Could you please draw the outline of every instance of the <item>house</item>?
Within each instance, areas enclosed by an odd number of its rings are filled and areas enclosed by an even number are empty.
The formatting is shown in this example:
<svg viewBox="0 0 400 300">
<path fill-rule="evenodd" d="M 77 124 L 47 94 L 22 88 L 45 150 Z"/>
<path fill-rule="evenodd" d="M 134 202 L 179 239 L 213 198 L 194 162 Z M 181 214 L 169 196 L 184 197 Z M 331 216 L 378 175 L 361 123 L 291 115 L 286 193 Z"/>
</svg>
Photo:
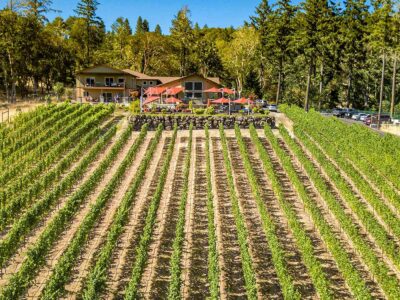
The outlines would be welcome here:
<svg viewBox="0 0 400 300">
<path fill-rule="evenodd" d="M 130 97 L 132 92 L 133 93 L 137 91 L 137 87 L 136 76 L 121 70 L 105 65 L 101 65 L 85 69 L 76 74 L 76 99 L 81 100 L 105 102 L 109 102 L 126 97 Z"/>
<path fill-rule="evenodd" d="M 198 74 L 194 74 L 187 76 L 179 77 L 152 76 L 127 69 L 121 70 L 105 65 L 100 65 L 77 72 L 76 79 L 76 98 L 79 100 L 107 102 L 135 97 L 139 96 L 141 92 L 145 92 L 145 96 L 153 96 L 154 99 L 165 99 L 169 96 L 173 96 L 183 100 L 188 100 L 192 99 L 205 104 L 210 95 L 203 91 L 213 88 L 219 88 L 221 87 L 219 78 L 206 78 Z M 154 87 L 156 91 L 160 91 L 155 94 L 149 93 Z"/>
</svg>

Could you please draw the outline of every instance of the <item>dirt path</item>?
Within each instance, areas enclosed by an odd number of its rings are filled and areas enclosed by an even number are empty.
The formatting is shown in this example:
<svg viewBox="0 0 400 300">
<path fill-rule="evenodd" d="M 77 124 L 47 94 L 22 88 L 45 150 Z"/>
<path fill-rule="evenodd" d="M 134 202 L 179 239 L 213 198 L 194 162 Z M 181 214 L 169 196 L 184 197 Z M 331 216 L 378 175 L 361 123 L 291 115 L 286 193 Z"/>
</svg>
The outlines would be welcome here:
<svg viewBox="0 0 400 300">
<path fill-rule="evenodd" d="M 219 225 L 219 231 L 221 243 L 220 251 L 222 268 L 221 288 L 225 288 L 222 293 L 225 294 L 227 299 L 238 298 L 246 298 L 245 282 L 242 267 L 239 243 L 237 236 L 237 231 L 233 215 L 231 201 L 229 191 L 227 184 L 227 176 L 224 164 L 221 142 L 219 138 L 212 137 L 212 147 L 214 170 L 213 179 L 216 183 L 215 197 L 217 202 L 217 209 L 216 218 Z"/>
<path fill-rule="evenodd" d="M 328 206 L 325 200 L 318 191 L 313 182 L 308 176 L 306 171 L 303 168 L 301 164 L 285 143 L 284 145 L 284 149 L 291 157 L 293 162 L 296 166 L 300 176 L 303 177 L 303 181 L 308 191 L 314 195 L 312 198 L 317 205 L 324 218 L 329 224 L 336 237 L 340 242 L 341 245 L 350 258 L 353 265 L 358 271 L 364 279 L 369 290 L 374 299 L 384 299 L 385 297 L 383 291 L 382 291 L 362 259 L 359 255 L 352 241 L 346 233 L 344 232 L 340 223 Z M 318 172 L 321 177 L 339 203 L 341 202 L 340 197 L 335 191 L 334 188 L 326 177 L 322 173 L 320 168 L 303 148 L 304 152 L 313 165 L 316 172 Z M 360 227 L 359 230 L 363 230 Z"/>
<path fill-rule="evenodd" d="M 184 281 L 183 297 L 186 299 L 200 299 L 209 296 L 208 267 L 208 254 L 209 250 L 208 237 L 207 188 L 206 166 L 205 147 L 205 138 L 201 136 L 196 136 L 193 149 L 194 151 L 192 162 L 195 165 L 191 168 L 194 174 L 191 175 L 193 180 L 193 185 L 190 207 L 190 211 L 188 228 L 188 234 L 185 240 L 185 248 L 186 257 L 183 263 L 185 272 Z"/>
<path fill-rule="evenodd" d="M 40 292 L 44 287 L 54 268 L 58 260 L 68 246 L 79 227 L 81 221 L 90 210 L 91 206 L 100 194 L 104 187 L 111 179 L 125 156 L 136 139 L 132 137 L 125 145 L 108 171 L 82 206 L 82 207 L 71 221 L 71 225 L 64 233 L 53 247 L 48 256 L 47 263 L 44 267 L 42 267 L 38 273 L 34 282 L 31 286 L 27 293 L 27 298 L 37 297 Z"/>
<path fill-rule="evenodd" d="M 117 136 L 111 139 L 111 141 L 100 153 L 96 159 L 90 164 L 87 170 L 84 174 L 81 180 L 73 186 L 73 188 L 62 197 L 58 200 L 58 204 L 46 215 L 43 218 L 39 224 L 30 233 L 25 239 L 24 243 L 19 247 L 15 255 L 13 255 L 9 261 L 9 263 L 3 270 L 0 274 L 0 286 L 5 285 L 8 281 L 10 276 L 17 272 L 21 266 L 30 247 L 34 245 L 40 236 L 62 207 L 64 207 L 66 203 L 69 198 L 75 191 L 79 189 L 82 184 L 89 178 L 92 173 L 98 166 L 101 162 L 103 158 L 109 153 L 112 147 L 117 140 Z"/>
<path fill-rule="evenodd" d="M 151 197 L 154 193 L 155 180 L 157 177 L 157 173 L 160 169 L 163 161 L 162 156 L 165 156 L 169 142 L 162 138 L 156 149 L 154 156 L 149 165 L 144 179 L 138 191 L 133 207 L 130 211 L 128 221 L 114 251 L 107 278 L 107 287 L 105 295 L 105 298 L 112 299 L 115 297 L 122 297 L 122 292 L 130 278 L 132 266 L 135 254 L 135 248 L 137 244 L 145 222 L 145 215 L 150 203 Z"/>
<path fill-rule="evenodd" d="M 277 234 L 278 239 L 285 253 L 285 258 L 289 274 L 292 276 L 294 285 L 301 294 L 303 299 L 313 299 L 317 298 L 316 292 L 306 268 L 302 260 L 301 255 L 296 245 L 295 240 L 288 225 L 288 221 L 281 209 L 272 189 L 270 181 L 263 168 L 263 165 L 258 152 L 252 142 L 249 138 L 244 138 L 244 141 L 248 150 L 249 158 L 261 188 L 262 197 L 265 201 L 265 205 L 270 215 L 276 226 Z"/>
<path fill-rule="evenodd" d="M 129 188 L 132 181 L 136 175 L 136 171 L 147 151 L 153 135 L 150 131 L 145 140 L 141 145 L 137 154 L 132 162 L 131 166 L 126 171 L 123 179 L 119 185 L 116 192 L 108 202 L 98 222 L 92 230 L 90 234 L 89 240 L 82 252 L 78 263 L 74 268 L 72 272 L 74 274 L 71 281 L 65 287 L 67 294 L 66 293 L 68 299 L 75 299 L 82 287 L 90 268 L 93 264 L 96 257 L 97 252 L 105 241 L 110 227 L 114 218 L 114 216 L 125 194 Z"/>
<path fill-rule="evenodd" d="M 274 299 L 281 299 L 283 296 L 281 292 L 279 281 L 274 267 L 266 236 L 264 232 L 262 222 L 257 207 L 256 202 L 253 196 L 240 153 L 236 138 L 228 138 L 228 144 L 232 166 L 234 173 L 236 191 L 239 197 L 239 202 L 242 213 L 245 219 L 248 232 L 250 251 L 252 257 L 253 267 L 256 274 L 256 280 L 258 287 L 258 297 L 261 299 L 269 298 Z"/>
<path fill-rule="evenodd" d="M 153 299 L 157 299 L 165 297 L 168 292 L 168 288 L 170 280 L 170 259 L 173 251 L 172 247 L 175 236 L 175 232 L 179 214 L 178 214 L 181 196 L 182 195 L 184 179 L 183 176 L 184 163 L 187 152 L 187 137 L 181 137 L 179 147 L 177 150 L 178 153 L 177 162 L 173 175 L 172 188 L 173 193 L 170 193 L 168 203 L 165 209 L 165 213 L 160 216 L 162 220 L 159 224 L 163 223 L 160 227 L 160 233 L 157 239 L 153 239 L 152 243 L 155 247 L 149 246 L 155 250 L 149 252 L 149 262 L 148 266 L 151 269 L 150 276 L 146 278 L 147 284 L 143 294 L 146 298 Z M 142 280 L 141 284 L 146 283 Z"/>
</svg>

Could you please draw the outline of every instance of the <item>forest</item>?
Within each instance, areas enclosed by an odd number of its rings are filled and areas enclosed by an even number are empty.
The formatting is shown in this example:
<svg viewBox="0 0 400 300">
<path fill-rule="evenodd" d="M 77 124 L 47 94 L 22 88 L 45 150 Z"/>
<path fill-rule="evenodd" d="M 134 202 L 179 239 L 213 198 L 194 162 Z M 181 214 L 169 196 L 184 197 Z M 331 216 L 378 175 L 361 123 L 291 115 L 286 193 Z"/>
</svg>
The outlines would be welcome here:
<svg viewBox="0 0 400 300">
<path fill-rule="evenodd" d="M 241 27 L 212 28 L 205 25 L 201 27 L 191 17 L 190 6 L 182 7 L 171 21 L 169 32 L 163 32 L 158 24 L 150 24 L 145 18 L 139 17 L 134 25 L 129 20 L 129 15 L 118 17 L 110 28 L 106 27 L 97 10 L 101 2 L 96 0 L 80 0 L 73 14 L 66 19 L 59 17 L 49 20 L 48 13 L 57 10 L 52 0 L 13 0 L 0 9 L 0 97 L 12 102 L 18 99 L 52 92 L 54 85 L 61 84 L 67 87 L 73 87 L 75 83 L 74 74 L 83 68 L 98 64 L 106 64 L 118 68 L 128 68 L 151 75 L 166 76 L 181 76 L 198 73 L 204 76 L 220 77 L 224 85 L 241 91 L 243 95 L 279 103 L 294 104 L 308 108 L 325 109 L 337 106 L 376 110 L 381 102 L 384 112 L 400 113 L 398 78 L 397 69 L 398 65 L 400 30 L 400 14 L 398 1 L 388 0 L 349 0 L 343 1 L 307 0 L 294 4 L 289 0 L 261 1 Z"/>
</svg>

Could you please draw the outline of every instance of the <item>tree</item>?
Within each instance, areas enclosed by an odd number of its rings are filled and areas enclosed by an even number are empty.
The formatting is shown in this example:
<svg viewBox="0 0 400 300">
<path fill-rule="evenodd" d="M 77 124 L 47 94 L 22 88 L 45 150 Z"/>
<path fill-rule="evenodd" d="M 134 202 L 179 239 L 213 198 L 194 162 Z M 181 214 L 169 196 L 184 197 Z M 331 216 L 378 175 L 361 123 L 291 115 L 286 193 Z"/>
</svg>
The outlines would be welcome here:
<svg viewBox="0 0 400 300">
<path fill-rule="evenodd" d="M 389 0 L 378 0 L 373 2 L 374 11 L 370 19 L 370 31 L 369 40 L 371 49 L 378 55 L 380 54 L 382 61 L 381 76 L 379 97 L 378 114 L 378 127 L 380 124 L 380 117 L 382 110 L 382 105 L 384 98 L 385 71 L 387 54 L 390 48 L 390 44 L 393 31 L 391 20 L 392 18 L 392 2 Z"/>
<path fill-rule="evenodd" d="M 45 15 L 49 12 L 54 11 L 56 11 L 51 8 L 52 2 L 52 0 L 23 0 L 19 3 L 25 13 L 28 15 L 31 15 L 36 19 L 40 21 L 47 21 L 47 19 Z"/>
<path fill-rule="evenodd" d="M 111 28 L 112 42 L 112 46 L 114 50 L 115 48 L 118 54 L 117 55 L 122 65 L 126 58 L 125 51 L 127 47 L 127 42 L 132 34 L 132 30 L 129 23 L 129 20 L 124 18 L 120 17 L 112 24 Z"/>
<path fill-rule="evenodd" d="M 143 20 L 141 16 L 139 16 L 137 20 L 135 32 L 135 35 L 139 35 L 139 34 L 143 33 Z"/>
<path fill-rule="evenodd" d="M 267 0 L 263 0 L 256 9 L 256 15 L 251 17 L 252 25 L 259 33 L 260 61 L 259 68 L 260 72 L 259 76 L 261 88 L 265 93 L 266 85 L 266 75 L 267 61 L 272 57 L 275 46 L 275 41 L 272 41 L 271 35 L 272 19 L 272 10 Z"/>
<path fill-rule="evenodd" d="M 150 31 L 150 27 L 149 23 L 147 19 L 144 19 L 142 25 L 142 31 L 144 32 L 148 32 Z"/>
<path fill-rule="evenodd" d="M 65 90 L 64 84 L 60 82 L 58 82 L 53 86 L 53 90 L 56 96 L 58 101 L 59 101 L 62 95 L 64 94 Z"/>
<path fill-rule="evenodd" d="M 170 30 L 171 32 L 171 36 L 176 42 L 176 47 L 178 51 L 178 55 L 180 64 L 180 76 L 184 76 L 187 75 L 188 67 L 189 63 L 187 59 L 190 53 L 190 47 L 192 43 L 192 23 L 189 18 L 190 11 L 187 7 L 183 7 L 178 13 L 172 21 L 172 26 Z"/>
<path fill-rule="evenodd" d="M 162 30 L 159 24 L 157 24 L 154 31 L 156 34 L 162 35 Z"/>
<path fill-rule="evenodd" d="M 307 112 L 309 110 L 310 102 L 311 82 L 316 62 L 321 35 L 320 28 L 322 22 L 324 22 L 324 17 L 328 4 L 326 0 L 321 1 L 319 0 L 307 0 L 302 3 L 302 11 L 298 16 L 298 27 L 299 29 L 296 33 L 295 40 L 298 52 L 304 56 L 308 69 L 306 88 L 304 107 Z"/>
<path fill-rule="evenodd" d="M 251 73 L 256 65 L 256 61 L 259 37 L 258 39 L 258 34 L 254 28 L 250 27 L 242 27 L 233 34 L 233 39 L 229 42 L 219 41 L 218 45 L 221 55 L 223 65 L 232 75 L 235 79 L 237 91 L 241 94 L 244 89 L 245 81 L 246 77 Z"/>
<path fill-rule="evenodd" d="M 343 57 L 342 55 L 343 68 L 346 74 L 347 80 L 346 105 L 348 108 L 351 103 L 351 94 L 353 83 L 355 76 L 355 72 L 361 69 L 365 60 L 366 52 L 365 42 L 366 18 L 368 14 L 368 8 L 364 0 L 347 0 L 345 3 L 345 8 L 343 16 L 343 22 L 340 31 L 341 35 L 340 35 L 343 45 Z"/>
<path fill-rule="evenodd" d="M 291 55 L 292 49 L 292 40 L 294 32 L 294 25 L 293 21 L 296 11 L 296 9 L 290 4 L 290 0 L 279 0 L 276 4 L 277 9 L 274 12 L 272 20 L 273 21 L 270 27 L 271 31 L 269 34 L 269 42 L 275 41 L 276 45 L 275 50 L 272 57 L 275 59 L 275 64 L 277 65 L 278 73 L 278 80 L 276 96 L 276 104 L 278 104 L 280 97 L 282 82 L 283 73 L 284 67 L 285 62 L 289 60 Z"/>
<path fill-rule="evenodd" d="M 85 66 L 89 65 L 92 59 L 91 55 L 94 49 L 95 49 L 100 45 L 103 38 L 104 30 L 104 24 L 100 17 L 97 16 L 97 10 L 99 3 L 97 0 L 80 0 L 75 11 L 78 17 L 79 17 L 83 20 L 84 28 L 83 36 L 84 46 L 85 51 L 86 49 L 86 54 L 83 62 Z"/>
</svg>

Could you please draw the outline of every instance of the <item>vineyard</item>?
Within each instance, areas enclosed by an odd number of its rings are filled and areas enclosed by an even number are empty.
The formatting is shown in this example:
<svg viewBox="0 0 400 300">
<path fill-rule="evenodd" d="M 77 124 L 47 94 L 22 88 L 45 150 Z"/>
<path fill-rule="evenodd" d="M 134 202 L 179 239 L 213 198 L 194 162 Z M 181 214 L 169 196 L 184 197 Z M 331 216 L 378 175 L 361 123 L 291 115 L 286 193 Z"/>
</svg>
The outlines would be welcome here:
<svg viewBox="0 0 400 300">
<path fill-rule="evenodd" d="M 82 105 L 60 104 L 39 107 L 33 111 L 18 115 L 10 125 L 0 124 L 0 299 L 299 299 L 400 299 L 400 139 L 389 135 L 382 136 L 358 125 L 349 125 L 313 112 L 306 113 L 295 107 L 282 107 L 290 126 L 240 129 L 237 125 L 234 130 L 210 129 L 206 125 L 203 130 L 178 130 L 164 131 L 161 125 L 151 132 L 146 124 L 138 131 L 134 131 L 127 118 L 116 113 L 112 105 Z"/>
</svg>

